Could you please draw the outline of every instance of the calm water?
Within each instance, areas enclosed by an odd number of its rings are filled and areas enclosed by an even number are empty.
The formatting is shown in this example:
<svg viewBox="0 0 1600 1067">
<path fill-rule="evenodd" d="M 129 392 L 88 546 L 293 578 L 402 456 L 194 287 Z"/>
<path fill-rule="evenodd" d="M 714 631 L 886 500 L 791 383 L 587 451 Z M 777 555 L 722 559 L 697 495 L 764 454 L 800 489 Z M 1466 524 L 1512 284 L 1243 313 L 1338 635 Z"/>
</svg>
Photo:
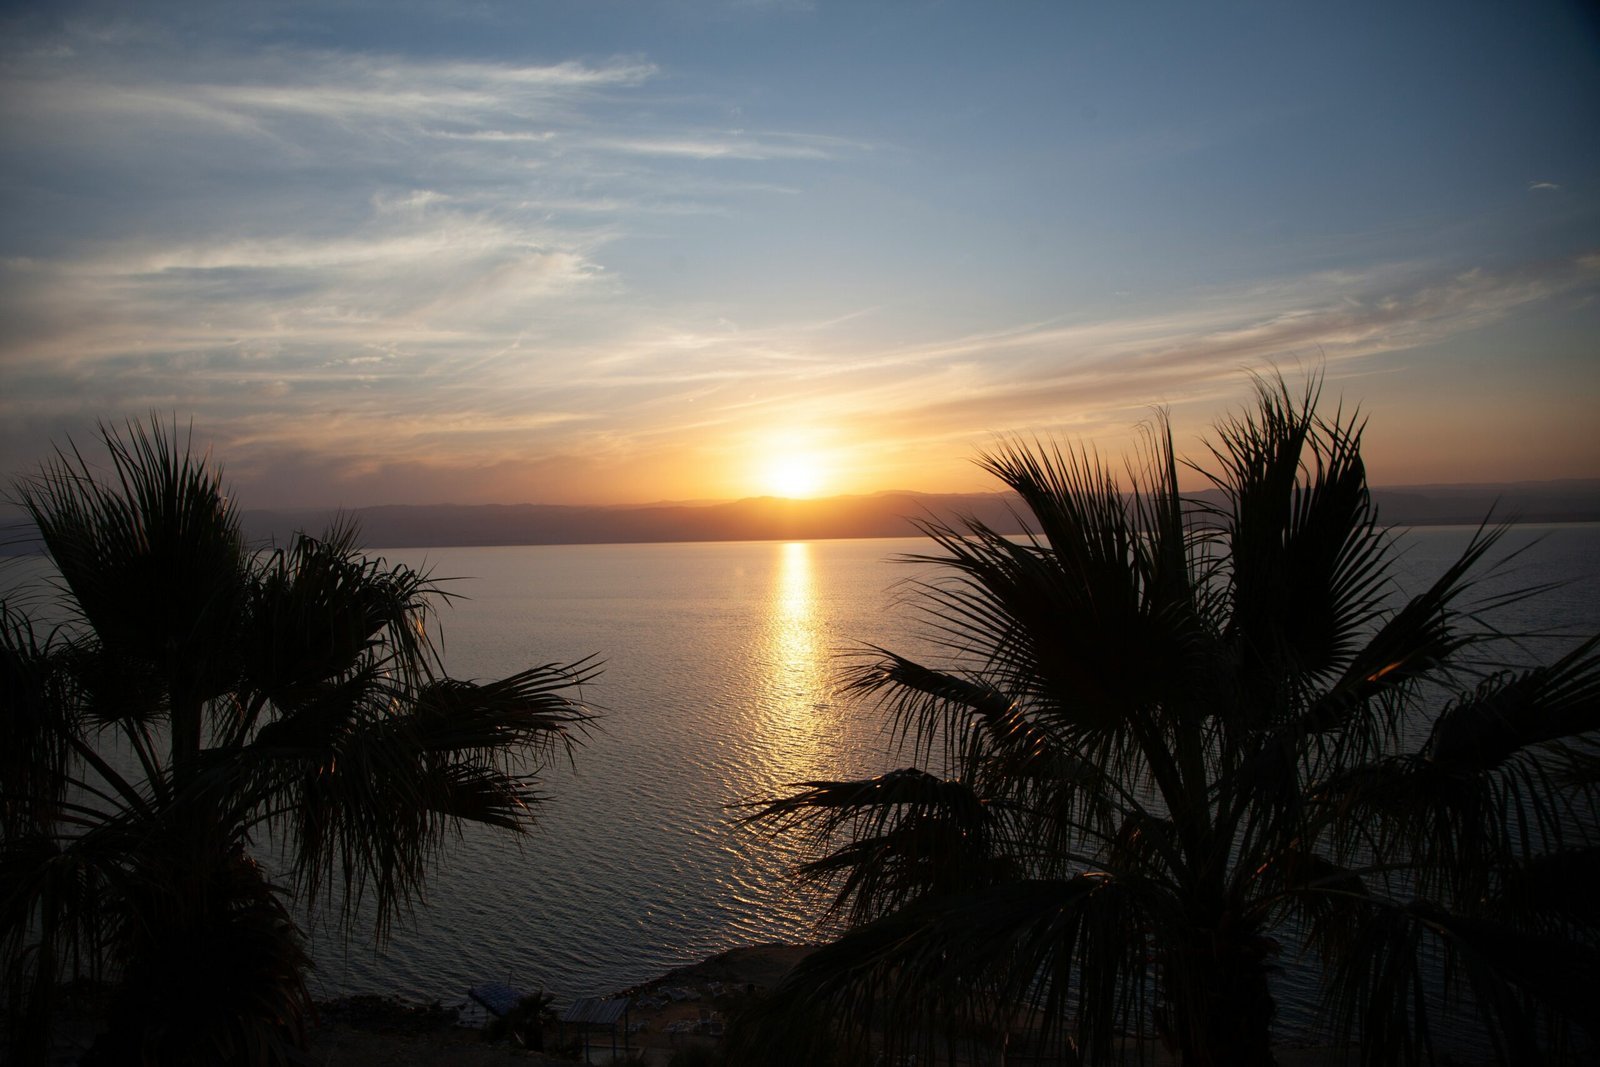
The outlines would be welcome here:
<svg viewBox="0 0 1600 1067">
<path fill-rule="evenodd" d="M 448 850 L 433 879 L 429 900 L 379 953 L 362 941 L 347 950 L 328 932 L 313 933 L 316 996 L 386 991 L 455 1002 L 475 982 L 543 983 L 562 998 L 611 992 L 737 944 L 815 939 L 816 902 L 797 898 L 786 878 L 795 856 L 787 846 L 736 825 L 733 806 L 810 778 L 858 776 L 910 763 L 890 750 L 879 716 L 838 702 L 832 682 L 843 650 L 868 642 L 915 654 L 921 651 L 899 581 L 930 572 L 889 558 L 929 547 L 914 539 L 821 542 L 474 548 L 387 552 L 389 559 L 430 567 L 463 597 L 440 614 L 447 666 L 458 678 L 495 678 L 532 664 L 601 655 L 606 671 L 583 695 L 605 712 L 603 722 L 569 765 L 555 766 L 544 783 L 552 798 L 536 831 L 518 846 L 505 835 L 470 832 Z M 1498 616 L 1509 630 L 1600 631 L 1600 524 L 1517 528 L 1506 545 L 1538 544 L 1481 592 L 1563 579 L 1570 584 Z M 1409 582 L 1429 578 L 1465 544 L 1469 529 L 1412 530 L 1403 568 Z M 1290 1026 L 1305 1013 L 1291 990 L 1282 1016 Z M 1535 656 L 1571 645 L 1571 638 L 1532 643 Z"/>
<path fill-rule="evenodd" d="M 604 727 L 547 784 L 555 799 L 520 853 L 499 837 L 468 836 L 440 868 L 430 903 L 379 957 L 363 947 L 341 956 L 330 940 L 317 944 L 319 992 L 396 991 L 454 999 L 477 980 L 543 982 L 567 997 L 612 991 L 736 944 L 815 938 L 814 903 L 797 899 L 785 878 L 795 856 L 784 845 L 735 825 L 730 805 L 813 777 L 849 777 L 907 764 L 889 750 L 879 716 L 838 703 L 831 683 L 843 650 L 867 642 L 918 652 L 900 581 L 929 571 L 889 560 L 898 553 L 926 551 L 927 543 L 914 539 L 828 542 L 478 548 L 390 554 L 393 558 L 431 565 L 437 574 L 474 576 L 452 586 L 468 598 L 443 613 L 447 664 L 458 677 L 497 677 L 525 664 L 601 654 L 607 671 L 585 695 L 605 708 Z M 1497 616 L 1507 630 L 1600 631 L 1600 525 L 1518 527 L 1505 545 L 1538 543 L 1480 591 L 1485 597 L 1514 586 L 1569 580 L 1569 584 Z M 1401 570 L 1414 582 L 1433 576 L 1467 541 L 1466 528 L 1412 530 Z M 1533 655 L 1571 646 L 1566 637 L 1531 641 Z"/>
<path fill-rule="evenodd" d="M 390 558 L 431 566 L 436 574 L 473 576 L 449 586 L 466 597 L 441 614 L 448 668 L 456 677 L 502 676 L 522 665 L 602 655 L 606 672 L 583 695 L 603 709 L 604 720 L 570 765 L 556 766 L 546 780 L 552 801 L 519 852 L 504 835 L 469 834 L 441 865 L 426 908 L 376 958 L 368 947 L 341 954 L 330 937 L 316 944 L 318 992 L 389 991 L 457 998 L 473 982 L 511 978 L 520 985 L 542 982 L 567 997 L 612 991 L 737 944 L 815 938 L 814 909 L 790 892 L 786 873 L 796 857 L 784 843 L 735 825 L 737 804 L 815 777 L 860 775 L 894 767 L 877 717 L 837 704 L 831 683 L 842 649 L 870 640 L 911 648 L 893 586 L 917 569 L 885 562 L 891 554 L 923 548 L 918 540 L 475 548 L 390 553 Z"/>
</svg>

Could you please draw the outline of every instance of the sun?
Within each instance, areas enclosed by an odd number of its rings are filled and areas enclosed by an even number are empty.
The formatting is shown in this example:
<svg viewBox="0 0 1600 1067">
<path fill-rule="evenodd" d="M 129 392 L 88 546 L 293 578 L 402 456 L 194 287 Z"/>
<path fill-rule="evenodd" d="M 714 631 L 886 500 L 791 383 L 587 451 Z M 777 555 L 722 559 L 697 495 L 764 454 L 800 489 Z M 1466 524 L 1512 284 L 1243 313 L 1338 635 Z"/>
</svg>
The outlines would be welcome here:
<svg viewBox="0 0 1600 1067">
<path fill-rule="evenodd" d="M 764 481 L 767 491 L 773 495 L 790 498 L 802 498 L 814 496 L 821 489 L 823 482 L 823 472 L 820 464 L 814 457 L 803 455 L 787 455 L 774 460 L 767 467 L 764 474 Z"/>
</svg>

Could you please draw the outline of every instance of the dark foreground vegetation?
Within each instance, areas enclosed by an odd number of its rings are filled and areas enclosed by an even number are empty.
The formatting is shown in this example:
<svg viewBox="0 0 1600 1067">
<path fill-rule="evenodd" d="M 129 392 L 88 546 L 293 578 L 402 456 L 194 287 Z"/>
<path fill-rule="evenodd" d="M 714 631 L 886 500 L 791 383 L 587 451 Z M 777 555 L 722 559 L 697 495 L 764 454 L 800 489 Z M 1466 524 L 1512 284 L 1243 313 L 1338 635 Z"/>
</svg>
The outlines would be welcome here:
<svg viewBox="0 0 1600 1067">
<path fill-rule="evenodd" d="M 946 576 L 921 588 L 921 607 L 945 660 L 927 664 L 871 648 L 851 676 L 856 696 L 887 714 L 923 765 L 860 781 L 816 781 L 761 804 L 751 819 L 777 833 L 806 835 L 815 851 L 801 878 L 827 892 L 851 930 L 804 961 L 741 1030 L 738 1062 L 813 1063 L 874 1047 L 919 1062 L 1002 1063 L 1008 1035 L 1026 1032 L 1058 1062 L 1111 1063 L 1136 1053 L 1126 1034 L 1157 1034 L 1190 1067 L 1270 1065 L 1275 963 L 1305 958 L 1321 975 L 1330 1023 L 1374 1065 L 1432 1058 L 1448 1001 L 1466 1000 L 1498 1059 L 1520 1065 L 1595 1056 L 1600 985 L 1600 857 L 1594 815 L 1600 776 L 1600 661 L 1592 638 L 1543 667 L 1504 668 L 1514 643 L 1493 628 L 1493 607 L 1474 592 L 1500 531 L 1484 528 L 1429 587 L 1402 598 L 1393 580 L 1398 541 L 1381 526 L 1366 485 L 1359 418 L 1318 413 L 1316 387 L 1294 396 L 1281 382 L 1261 382 L 1253 409 L 1221 424 L 1202 470 L 1218 490 L 1214 507 L 1182 501 L 1170 434 L 1158 425 L 1132 497 L 1092 455 L 1035 443 L 1000 448 L 983 465 L 1024 501 L 1032 537 L 1008 537 L 981 521 L 924 524 Z"/>
<path fill-rule="evenodd" d="M 1170 437 L 1160 426 L 1132 495 L 1088 455 L 1035 444 L 1001 448 L 984 463 L 1019 500 L 1031 534 L 1019 539 L 979 520 L 924 523 L 945 576 L 921 587 L 926 623 L 944 658 L 929 664 L 870 648 L 849 677 L 862 708 L 889 716 L 921 765 L 864 781 L 816 781 L 756 805 L 751 821 L 775 833 L 803 834 L 815 851 L 801 878 L 827 893 L 849 930 L 730 1016 L 723 1045 L 679 1053 L 734 1065 L 1000 1062 L 1109 1063 L 1140 1056 L 1157 1037 L 1186 1065 L 1272 1063 L 1273 968 L 1303 959 L 1320 975 L 1334 1032 L 1374 1065 L 1434 1059 L 1451 1004 L 1466 1003 L 1495 1056 L 1514 1064 L 1594 1058 L 1599 979 L 1600 638 L 1581 642 L 1547 665 L 1511 667 L 1517 642 L 1492 626 L 1498 601 L 1478 592 L 1500 531 L 1487 528 L 1425 589 L 1402 596 L 1393 579 L 1399 541 L 1380 525 L 1361 463 L 1361 423 L 1265 381 L 1250 411 L 1222 424 L 1206 463 L 1214 494 L 1181 499 Z M 79 977 L 110 982 L 104 1031 L 84 1064 L 274 1064 L 295 1062 L 306 1044 L 307 966 L 296 918 L 317 906 L 376 936 L 417 897 L 445 839 L 465 822 L 525 830 L 537 801 L 530 776 L 589 722 L 576 693 L 591 665 L 548 665 L 482 685 L 445 677 L 425 625 L 439 590 L 427 575 L 362 556 L 348 527 L 258 551 L 247 544 L 216 472 L 155 423 L 102 433 L 103 470 L 71 450 L 13 489 L 59 573 L 58 603 L 0 602 L 0 973 L 6 1062 L 41 1063 L 65 984 Z"/>
<path fill-rule="evenodd" d="M 0 603 L 0 978 L 4 988 L 4 1039 L 11 1063 L 43 1063 L 60 984 L 78 975 L 115 981 L 107 1028 L 84 1064 L 287 1064 L 305 1042 L 307 962 L 295 916 L 323 902 L 351 933 L 361 924 L 381 937 L 393 917 L 418 898 L 431 863 L 450 833 L 468 821 L 519 832 L 529 826 L 537 800 L 530 774 L 573 742 L 590 716 L 574 695 L 593 665 L 546 665 L 482 685 L 445 677 L 428 636 L 429 606 L 440 594 L 427 574 L 362 556 L 348 526 L 265 551 L 247 545 L 217 472 L 155 422 L 102 433 L 106 466 L 99 469 L 71 448 L 13 490 L 60 575 L 51 628 L 33 622 L 20 603 Z"/>
</svg>

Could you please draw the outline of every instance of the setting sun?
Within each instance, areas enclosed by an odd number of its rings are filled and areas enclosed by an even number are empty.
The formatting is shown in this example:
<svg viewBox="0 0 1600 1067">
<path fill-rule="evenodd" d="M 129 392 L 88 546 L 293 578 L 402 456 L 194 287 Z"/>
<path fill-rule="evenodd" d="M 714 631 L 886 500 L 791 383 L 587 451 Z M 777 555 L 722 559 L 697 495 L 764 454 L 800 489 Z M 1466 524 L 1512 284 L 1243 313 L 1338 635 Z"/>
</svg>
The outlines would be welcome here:
<svg viewBox="0 0 1600 1067">
<path fill-rule="evenodd" d="M 823 478 L 820 464 L 814 457 L 802 455 L 789 455 L 774 461 L 766 469 L 764 477 L 764 488 L 772 495 L 791 498 L 802 498 L 816 495 L 822 487 Z"/>
</svg>

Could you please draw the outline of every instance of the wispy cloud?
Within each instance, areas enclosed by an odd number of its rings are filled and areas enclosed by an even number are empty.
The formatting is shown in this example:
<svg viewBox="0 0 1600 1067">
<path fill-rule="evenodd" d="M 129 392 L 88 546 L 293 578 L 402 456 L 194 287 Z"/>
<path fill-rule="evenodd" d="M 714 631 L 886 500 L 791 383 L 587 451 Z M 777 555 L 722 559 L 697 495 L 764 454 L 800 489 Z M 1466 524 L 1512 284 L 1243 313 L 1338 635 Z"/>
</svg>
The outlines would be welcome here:
<svg viewBox="0 0 1600 1067">
<path fill-rule="evenodd" d="M 750 108 L 723 90 L 742 74 L 694 80 L 652 56 L 625 54 L 540 63 L 183 39 L 129 20 L 0 45 L 0 115 L 8 202 L 0 264 L 0 475 L 27 465 L 50 438 L 84 431 L 98 415 L 190 414 L 257 502 L 379 503 L 385 500 L 654 499 L 697 477 L 696 497 L 740 491 L 718 472 L 775 434 L 831 443 L 871 487 L 918 484 L 917 471 L 955 468 L 994 432 L 1121 432 L 1156 403 L 1197 406 L 1238 395 L 1241 369 L 1305 357 L 1337 376 L 1405 367 L 1407 355 L 1597 295 L 1600 258 L 1572 250 L 1406 259 L 1407 251 L 1340 248 L 1340 272 L 1280 265 L 1313 261 L 1261 254 L 1265 266 L 1205 291 L 1181 282 L 1154 297 L 1079 294 L 1037 272 L 1094 273 L 1037 250 L 1058 236 L 1126 225 L 1130 243 L 1159 246 L 1173 217 L 1145 211 L 1160 185 L 1129 192 L 1137 212 L 1081 226 L 1063 211 L 1034 227 L 1041 189 L 979 165 L 1009 126 L 998 110 L 983 142 L 940 143 L 961 116 L 919 114 L 914 147 L 898 148 L 850 135 L 892 126 L 818 107 Z M 1128 127 L 1085 143 L 1064 166 L 1090 192 L 1250 142 L 1272 124 L 1260 115 Z M 772 113 L 818 115 L 817 128 L 787 128 Z M 937 197 L 920 180 L 942 167 L 954 174 Z M 1059 136 L 1017 114 L 1026 139 Z M 1016 193 L 1020 209 L 992 202 L 1001 187 Z M 1024 166 L 1049 166 L 1030 139 Z M 1540 179 L 1529 194 L 1563 191 Z M 1001 299 L 1013 283 L 1029 300 Z"/>
<path fill-rule="evenodd" d="M 1513 271 L 1432 272 L 1419 267 L 1384 267 L 1365 272 L 1310 275 L 1290 282 L 1216 290 L 1162 313 L 1096 319 L 1070 324 L 1035 323 L 920 345 L 871 351 L 836 350 L 830 359 L 797 361 L 743 359 L 756 339 L 742 336 L 737 364 L 748 368 L 744 384 L 781 383 L 781 388 L 730 397 L 721 411 L 726 422 L 763 424 L 806 406 L 842 423 L 868 418 L 876 432 L 924 441 L 975 442 L 1001 431 L 1024 429 L 1045 432 L 1125 431 L 1157 402 L 1183 404 L 1237 394 L 1241 369 L 1306 359 L 1339 378 L 1369 365 L 1371 360 L 1443 343 L 1566 298 L 1592 296 L 1600 284 L 1600 266 L 1592 256 Z"/>
<path fill-rule="evenodd" d="M 718 158 L 750 160 L 791 159 L 828 159 L 830 154 L 816 145 L 765 142 L 735 132 L 674 139 L 646 138 L 603 140 L 592 142 L 594 148 L 641 156 L 677 157 L 695 159 L 714 159 Z"/>
<path fill-rule="evenodd" d="M 681 453 L 699 441 L 749 442 L 780 426 L 871 427 L 882 454 L 942 454 L 952 466 L 998 431 L 1023 431 L 1116 437 L 1149 413 L 1151 403 L 1194 404 L 1237 395 L 1241 368 L 1309 358 L 1339 378 L 1375 358 L 1432 345 L 1600 285 L 1600 262 L 1593 256 L 1516 272 L 1431 273 L 1417 267 L 1316 275 L 1275 284 L 1214 290 L 1167 311 L 1066 323 L 1033 323 L 908 346 L 864 346 L 852 333 L 863 317 L 765 327 L 677 323 L 637 313 L 606 331 L 594 325 L 619 306 L 601 299 L 585 312 L 567 306 L 543 329 L 495 318 L 535 266 L 501 276 L 482 268 L 428 302 L 384 313 L 334 300 L 337 288 L 296 303 L 290 314 L 247 302 L 229 281 L 211 324 L 167 309 L 159 289 L 177 271 L 257 277 L 277 264 L 315 261 L 343 268 L 367 246 L 313 250 L 248 244 L 127 259 L 129 273 L 109 275 L 105 286 L 125 291 L 128 318 L 50 334 L 28 372 L 32 401 L 62 413 L 117 397 L 121 410 L 196 411 L 227 453 L 249 454 L 248 471 L 269 469 L 301 454 L 324 455 L 323 492 L 456 491 L 493 469 L 504 482 L 531 456 L 578 456 L 631 464 Z M 377 256 L 402 274 L 439 252 L 427 240 Z M 143 344 L 128 347 L 134 323 L 144 324 Z M 476 305 L 485 318 L 461 314 Z"/>
<path fill-rule="evenodd" d="M 87 415 L 157 409 L 193 413 L 226 445 L 337 450 L 340 463 L 371 467 L 378 441 L 392 462 L 483 463 L 488 443 L 502 456 L 568 426 L 594 421 L 603 401 L 574 391 L 588 360 L 637 328 L 640 313 L 623 303 L 626 285 L 606 263 L 611 245 L 662 220 L 725 211 L 730 188 L 755 197 L 782 191 L 776 182 L 717 176 L 719 162 L 824 160 L 849 148 L 824 136 L 709 129 L 696 105 L 651 97 L 657 66 L 639 58 L 527 65 L 281 48 L 246 55 L 206 53 L 146 39 L 131 59 L 123 37 L 79 31 L 59 48 L 15 48 L 0 74 L 0 115 L 11 147 L 46 173 L 73 173 L 73 202 L 64 205 L 48 183 L 29 191 L 52 224 L 0 263 L 0 373 L 5 374 L 0 452 L 11 465 Z M 653 173 L 651 160 L 685 159 L 705 165 L 699 172 Z M 609 380 L 604 389 L 630 392 L 630 383 Z"/>
</svg>

